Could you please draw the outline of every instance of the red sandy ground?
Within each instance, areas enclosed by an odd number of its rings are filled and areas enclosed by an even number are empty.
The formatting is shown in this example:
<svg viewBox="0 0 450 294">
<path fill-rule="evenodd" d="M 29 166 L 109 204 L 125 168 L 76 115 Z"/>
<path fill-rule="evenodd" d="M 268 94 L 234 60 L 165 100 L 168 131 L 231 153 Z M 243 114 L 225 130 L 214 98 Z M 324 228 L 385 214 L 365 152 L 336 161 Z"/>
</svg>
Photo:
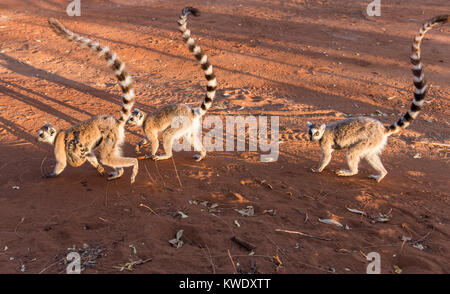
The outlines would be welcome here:
<svg viewBox="0 0 450 294">
<path fill-rule="evenodd" d="M 449 143 L 450 53 L 450 26 L 441 26 L 428 33 L 422 47 L 427 79 L 431 85 L 425 109 L 411 127 L 390 139 L 381 159 L 389 173 L 379 185 L 366 177 L 374 171 L 363 161 L 360 166 L 360 174 L 350 178 L 337 177 L 333 171 L 346 166 L 344 152 L 335 152 L 332 162 L 322 174 L 313 174 L 309 168 L 316 166 L 320 156 L 319 146 L 307 141 L 306 122 L 329 122 L 357 114 L 376 115 L 377 110 L 389 115 L 378 118 L 387 124 L 392 123 L 410 104 L 413 90 L 409 59 L 410 45 L 421 23 L 432 16 L 450 12 L 449 1 L 443 0 L 382 2 L 382 17 L 365 17 L 366 6 L 370 1 L 257 0 L 235 1 L 195 1 L 203 16 L 189 20 L 189 26 L 215 67 L 220 87 L 210 115 L 278 115 L 280 119 L 280 158 L 274 163 L 260 163 L 258 152 L 211 152 L 200 164 L 193 161 L 191 152 L 175 153 L 174 159 L 161 162 L 140 161 L 140 170 L 135 185 L 129 184 L 130 168 L 118 181 L 108 182 L 87 164 L 79 168 L 68 167 L 57 179 L 42 179 L 41 174 L 52 170 L 55 163 L 50 145 L 34 143 L 37 130 L 46 120 L 64 128 L 93 115 L 110 114 L 118 116 L 120 107 L 120 91 L 112 74 L 97 57 L 56 36 L 46 23 L 48 16 L 57 17 L 69 28 L 111 47 L 125 61 L 136 82 L 138 106 L 149 112 L 169 103 L 185 102 L 199 105 L 204 94 L 205 81 L 199 66 L 182 41 L 176 23 L 181 9 L 191 1 L 82 0 L 82 17 L 68 17 L 65 13 L 66 0 L 27 1 L 23 0 L 3 0 L 0 5 L 0 273 L 64 273 L 62 261 L 69 248 L 98 247 L 104 252 L 85 273 L 119 273 L 118 266 L 131 261 L 152 259 L 133 268 L 133 273 L 234 273 L 228 250 L 239 272 L 280 273 L 365 273 L 368 263 L 364 256 L 371 252 L 380 253 L 382 273 L 393 273 L 396 266 L 406 273 L 450 273 L 450 254 L 448 146 L 428 143 Z M 136 128 L 128 128 L 124 154 L 135 157 L 134 146 L 142 137 Z M 391 219 L 383 224 L 348 211 L 346 207 L 363 210 L 372 217 L 391 212 Z M 229 239 L 234 235 L 257 246 L 253 255 Z M 335 239 L 327 241 L 275 231 L 277 228 Z M 184 245 L 176 250 L 168 242 L 182 228 Z M 250 206 L 255 207 L 255 216 L 246 218 L 234 210 Z M 319 217 L 337 220 L 349 229 L 319 222 Z M 184 212 L 189 218 L 176 217 L 178 210 Z M 413 246 L 414 242 L 424 246 L 422 250 Z M 214 203 L 219 204 L 213 211 L 208 207 Z M 266 210 L 277 210 L 273 216 Z"/>
</svg>

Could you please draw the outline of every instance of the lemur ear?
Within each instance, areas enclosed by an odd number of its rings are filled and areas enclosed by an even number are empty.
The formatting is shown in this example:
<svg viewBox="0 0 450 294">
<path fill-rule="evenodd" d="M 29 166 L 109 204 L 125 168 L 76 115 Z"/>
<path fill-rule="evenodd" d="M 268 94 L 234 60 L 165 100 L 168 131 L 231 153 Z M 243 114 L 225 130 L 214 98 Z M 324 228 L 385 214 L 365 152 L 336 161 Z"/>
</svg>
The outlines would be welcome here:
<svg viewBox="0 0 450 294">
<path fill-rule="evenodd" d="M 312 123 L 308 121 L 307 124 L 308 127 L 312 126 Z"/>
</svg>

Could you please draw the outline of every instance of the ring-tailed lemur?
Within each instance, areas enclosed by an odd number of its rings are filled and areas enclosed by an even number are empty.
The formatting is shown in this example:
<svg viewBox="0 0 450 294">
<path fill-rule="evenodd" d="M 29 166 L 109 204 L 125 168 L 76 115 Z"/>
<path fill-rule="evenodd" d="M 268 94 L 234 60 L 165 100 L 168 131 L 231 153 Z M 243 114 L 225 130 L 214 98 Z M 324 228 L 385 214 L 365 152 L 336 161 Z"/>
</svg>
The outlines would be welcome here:
<svg viewBox="0 0 450 294">
<path fill-rule="evenodd" d="M 134 109 L 127 123 L 142 127 L 145 137 L 135 148 L 139 152 L 141 146 L 150 143 L 152 151 L 151 155 L 154 160 L 160 160 L 167 159 L 172 157 L 172 147 L 174 140 L 183 136 L 190 141 L 195 150 L 199 150 L 201 153 L 195 155 L 196 161 L 202 160 L 206 155 L 206 151 L 201 142 L 199 134 L 201 118 L 211 106 L 214 99 L 217 86 L 216 76 L 213 71 L 213 67 L 200 47 L 196 45 L 194 40 L 190 35 L 190 30 L 186 28 L 187 20 L 188 15 L 198 16 L 200 13 L 198 9 L 191 7 L 187 7 L 183 9 L 178 21 L 179 29 L 182 33 L 182 37 L 192 53 L 199 62 L 207 80 L 206 96 L 200 107 L 192 108 L 185 104 L 180 104 L 167 106 L 151 114 L 147 114 L 138 109 Z M 156 155 L 159 146 L 158 135 L 162 131 L 163 141 L 163 145 L 165 154 L 161 155 Z"/>
<path fill-rule="evenodd" d="M 311 141 L 319 141 L 322 151 L 322 156 L 318 168 L 312 170 L 315 172 L 320 172 L 327 166 L 331 159 L 332 150 L 347 149 L 347 159 L 350 170 L 339 170 L 335 173 L 340 176 L 351 176 L 358 173 L 358 165 L 361 158 L 365 158 L 368 162 L 380 174 L 368 176 L 380 182 L 387 173 L 380 160 L 379 155 L 384 147 L 389 136 L 408 126 L 417 116 L 423 104 L 427 88 L 423 72 L 423 67 L 420 57 L 420 46 L 425 33 L 437 24 L 444 24 L 449 22 L 449 15 L 435 17 L 423 24 L 414 40 L 412 47 L 411 61 L 415 87 L 413 103 L 407 113 L 400 119 L 390 126 L 385 126 L 379 121 L 374 119 L 361 117 L 357 118 L 352 118 L 340 121 L 327 125 L 316 125 L 308 122 L 308 133 Z"/>
<path fill-rule="evenodd" d="M 99 151 L 100 157 L 100 162 L 115 169 L 108 179 L 111 180 L 122 176 L 124 167 L 132 166 L 133 170 L 131 178 L 131 183 L 133 183 L 138 172 L 138 162 L 137 158 L 122 157 L 120 148 L 125 139 L 124 126 L 129 117 L 135 101 L 135 95 L 131 76 L 126 72 L 124 63 L 117 57 L 116 53 L 110 52 L 110 49 L 88 39 L 77 35 L 64 27 L 57 19 L 50 18 L 48 22 L 53 29 L 59 34 L 66 37 L 70 40 L 85 46 L 89 47 L 92 51 L 97 52 L 99 57 L 103 57 L 109 66 L 115 73 L 123 93 L 123 105 L 120 119 L 110 116 L 97 116 L 85 121 L 79 123 L 66 130 L 61 130 L 47 122 L 40 130 L 36 140 L 54 145 L 54 151 L 56 159 L 56 165 L 53 172 L 45 174 L 44 177 L 54 177 L 60 174 L 65 168 L 67 163 L 75 167 L 82 165 L 86 160 L 97 169 L 100 174 L 103 174 L 104 168 L 99 163 L 94 153 L 95 148 Z"/>
</svg>

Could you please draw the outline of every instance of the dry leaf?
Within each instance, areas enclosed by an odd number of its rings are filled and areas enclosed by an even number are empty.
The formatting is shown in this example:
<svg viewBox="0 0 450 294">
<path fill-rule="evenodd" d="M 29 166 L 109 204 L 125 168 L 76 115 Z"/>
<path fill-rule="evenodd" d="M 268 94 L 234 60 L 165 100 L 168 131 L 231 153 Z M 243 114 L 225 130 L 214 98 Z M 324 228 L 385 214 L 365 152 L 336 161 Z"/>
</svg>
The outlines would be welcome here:
<svg viewBox="0 0 450 294">
<path fill-rule="evenodd" d="M 176 238 L 168 241 L 173 247 L 178 248 L 182 247 L 184 243 L 181 239 L 183 232 L 183 230 L 179 230 L 176 234 Z"/>
<path fill-rule="evenodd" d="M 394 271 L 396 274 L 401 274 L 402 273 L 402 269 L 397 266 L 398 265 L 393 265 Z"/>
<path fill-rule="evenodd" d="M 352 209 L 347 207 L 345 208 L 351 212 L 363 215 L 365 215 L 365 214 L 364 212 L 357 209 Z"/>
<path fill-rule="evenodd" d="M 137 250 L 135 246 L 131 244 L 130 243 L 129 248 L 132 248 L 133 250 L 133 254 L 136 255 L 137 254 Z"/>
<path fill-rule="evenodd" d="M 274 216 L 277 214 L 277 210 L 269 209 L 268 210 L 264 210 L 264 212 L 262 213 L 266 214 L 266 213 L 271 215 Z"/>
<path fill-rule="evenodd" d="M 320 219 L 319 217 L 319 221 L 323 223 L 335 225 L 342 227 L 343 227 L 343 225 L 337 221 L 330 219 Z"/>
<path fill-rule="evenodd" d="M 245 208 L 239 210 L 237 209 L 234 210 L 236 211 L 242 215 L 243 216 L 254 216 L 254 210 L 253 206 L 247 206 L 246 210 Z"/>
<path fill-rule="evenodd" d="M 418 243 L 415 243 L 411 245 L 413 246 L 413 247 L 418 249 L 422 251 L 426 249 L 425 248 L 422 244 Z"/>
<path fill-rule="evenodd" d="M 176 212 L 181 216 L 182 219 L 187 218 L 189 218 L 187 217 L 189 216 L 184 213 L 180 211 Z"/>
<path fill-rule="evenodd" d="M 184 231 L 185 230 L 179 230 L 176 235 L 176 237 L 179 241 L 180 240 Z"/>
</svg>

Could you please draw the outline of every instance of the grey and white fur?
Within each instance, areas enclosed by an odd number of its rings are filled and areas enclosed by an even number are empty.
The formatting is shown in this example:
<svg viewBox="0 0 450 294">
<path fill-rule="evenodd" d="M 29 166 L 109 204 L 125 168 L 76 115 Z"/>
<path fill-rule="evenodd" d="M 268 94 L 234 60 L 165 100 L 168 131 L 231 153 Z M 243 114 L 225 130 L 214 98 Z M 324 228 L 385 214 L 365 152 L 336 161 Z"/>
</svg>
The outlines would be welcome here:
<svg viewBox="0 0 450 294">
<path fill-rule="evenodd" d="M 340 176 L 351 176 L 358 173 L 358 166 L 360 159 L 364 158 L 379 174 L 368 176 L 379 182 L 386 176 L 387 172 L 380 160 L 379 156 L 387 142 L 389 136 L 398 132 L 402 129 L 407 127 L 418 115 L 423 105 L 424 99 L 426 95 L 427 87 L 423 71 L 423 66 L 421 62 L 420 49 L 421 42 L 426 32 L 438 24 L 444 24 L 449 22 L 449 14 L 432 18 L 423 24 L 414 40 L 412 47 L 412 52 L 410 57 L 415 86 L 414 97 L 411 107 L 403 117 L 390 126 L 386 126 L 376 119 L 361 117 L 348 119 L 340 121 L 327 125 L 323 124 L 319 125 L 308 123 L 308 133 L 311 141 L 315 141 L 319 142 L 322 150 L 322 157 L 318 167 L 312 171 L 317 172 L 322 172 L 325 167 L 329 164 L 331 157 L 333 151 L 343 149 L 347 151 L 347 161 L 349 166 L 349 170 L 340 169 L 336 173 Z"/>
<path fill-rule="evenodd" d="M 108 66 L 113 70 L 121 88 L 123 93 L 123 106 L 121 112 L 121 117 L 118 119 L 112 116 L 97 116 L 77 124 L 66 130 L 61 130 L 48 122 L 39 130 L 37 141 L 44 142 L 54 145 L 54 152 L 56 160 L 56 164 L 53 172 L 45 174 L 44 177 L 55 177 L 63 171 L 68 163 L 72 166 L 77 167 L 88 161 L 102 175 L 104 171 L 102 164 L 109 166 L 115 169 L 108 179 L 109 180 L 115 179 L 122 176 L 124 167 L 133 167 L 133 171 L 131 177 L 131 183 L 133 183 L 138 172 L 138 161 L 136 158 L 124 157 L 121 154 L 121 146 L 125 140 L 124 126 L 130 115 L 135 99 L 135 95 L 132 78 L 125 70 L 125 64 L 117 57 L 116 53 L 110 52 L 110 49 L 88 39 L 77 35 L 63 26 L 57 19 L 50 18 L 48 22 L 55 31 L 69 40 L 88 47 L 106 61 Z M 99 151 L 100 159 L 100 164 L 93 151 L 95 150 Z"/>
<path fill-rule="evenodd" d="M 192 108 L 185 104 L 169 105 L 153 113 L 148 114 L 138 109 L 134 109 L 128 121 L 129 124 L 135 125 L 142 127 L 145 137 L 136 147 L 136 151 L 139 152 L 142 146 L 151 143 L 151 158 L 155 160 L 164 160 L 172 157 L 172 148 L 174 141 L 184 136 L 193 145 L 195 150 L 200 151 L 200 154 L 197 154 L 193 157 L 198 161 L 202 160 L 206 155 L 206 151 L 202 143 L 199 135 L 201 118 L 211 106 L 214 99 L 217 87 L 217 83 L 213 68 L 207 57 L 200 47 L 196 45 L 194 40 L 190 34 L 190 30 L 186 28 L 188 15 L 198 16 L 200 13 L 198 9 L 191 7 L 187 7 L 183 9 L 178 21 L 179 29 L 182 33 L 182 36 L 189 49 L 200 64 L 204 72 L 207 82 L 206 91 L 206 95 L 200 107 Z M 162 133 L 165 154 L 159 155 L 156 154 L 159 147 L 158 134 Z"/>
</svg>

